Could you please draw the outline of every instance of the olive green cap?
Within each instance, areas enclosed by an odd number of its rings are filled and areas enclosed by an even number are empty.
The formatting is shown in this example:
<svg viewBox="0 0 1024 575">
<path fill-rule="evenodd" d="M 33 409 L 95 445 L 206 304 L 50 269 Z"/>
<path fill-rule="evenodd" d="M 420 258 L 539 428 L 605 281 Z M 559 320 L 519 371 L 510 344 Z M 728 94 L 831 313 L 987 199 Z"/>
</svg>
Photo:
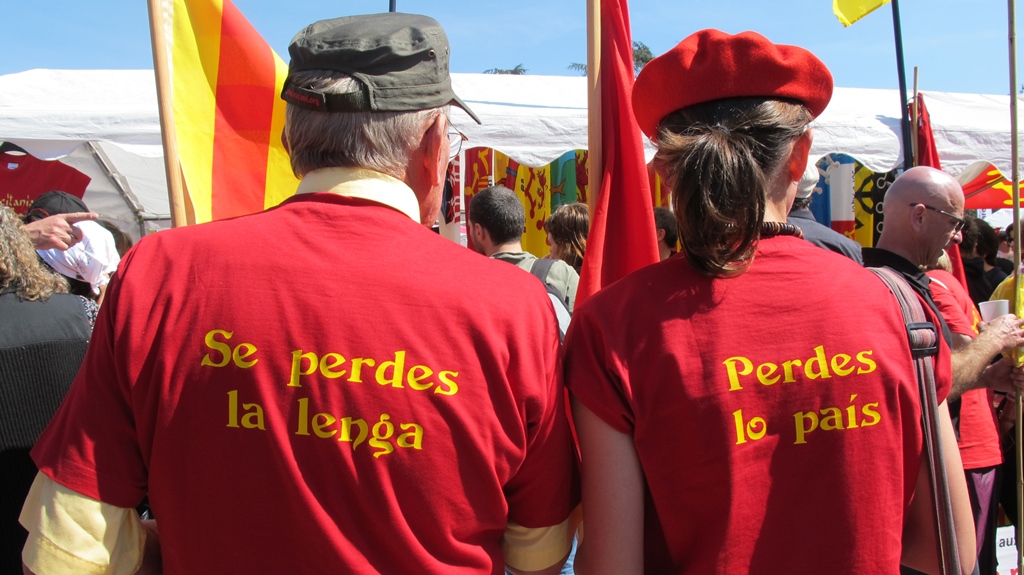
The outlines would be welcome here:
<svg viewBox="0 0 1024 575">
<path fill-rule="evenodd" d="M 415 111 L 453 104 L 463 109 L 479 124 L 481 119 L 453 92 L 449 72 L 450 49 L 446 34 L 438 22 L 427 16 L 397 13 L 385 13 L 369 15 L 351 16 L 319 21 L 304 28 L 293 39 L 289 47 L 291 61 L 281 97 L 291 104 L 312 110 L 328 112 L 349 111 Z M 291 82 L 293 73 L 312 70 L 329 70 L 346 74 L 362 84 L 363 91 L 344 94 L 323 94 Z"/>
</svg>

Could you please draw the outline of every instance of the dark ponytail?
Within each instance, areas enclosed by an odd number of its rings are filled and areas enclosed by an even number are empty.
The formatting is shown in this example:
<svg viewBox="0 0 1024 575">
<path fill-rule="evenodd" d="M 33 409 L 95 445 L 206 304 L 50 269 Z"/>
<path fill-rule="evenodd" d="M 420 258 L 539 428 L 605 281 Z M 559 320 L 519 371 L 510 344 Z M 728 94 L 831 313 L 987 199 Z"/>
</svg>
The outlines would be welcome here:
<svg viewBox="0 0 1024 575">
<path fill-rule="evenodd" d="M 728 277 L 742 274 L 752 262 L 764 216 L 770 182 L 789 155 L 791 143 L 804 132 L 811 116 L 804 106 L 795 103 L 757 98 L 738 98 L 699 104 L 670 114 L 660 124 L 655 165 L 672 187 L 673 201 L 683 247 L 689 260 L 701 273 L 714 277 Z"/>
</svg>

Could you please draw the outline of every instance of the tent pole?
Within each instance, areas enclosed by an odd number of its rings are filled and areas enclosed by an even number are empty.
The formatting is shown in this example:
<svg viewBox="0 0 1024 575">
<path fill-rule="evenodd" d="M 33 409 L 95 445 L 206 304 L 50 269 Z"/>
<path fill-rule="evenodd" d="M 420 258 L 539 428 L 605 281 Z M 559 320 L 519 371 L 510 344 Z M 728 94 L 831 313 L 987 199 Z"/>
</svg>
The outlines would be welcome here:
<svg viewBox="0 0 1024 575">
<path fill-rule="evenodd" d="M 908 108 L 906 79 L 903 50 L 901 27 L 899 13 L 899 0 L 891 0 L 892 9 L 898 76 L 902 113 L 901 125 L 903 138 L 904 163 L 903 170 L 905 171 L 913 167 L 913 161 L 909 112 Z"/>
<path fill-rule="evenodd" d="M 142 211 L 139 205 L 139 201 L 128 185 L 127 180 L 124 176 L 114 170 L 109 159 L 100 147 L 93 141 L 88 141 L 87 147 L 93 157 L 102 168 L 104 173 L 117 190 L 134 215 L 139 228 L 140 238 L 145 237 L 146 233 Z"/>
<path fill-rule="evenodd" d="M 596 197 L 599 192 L 602 174 L 602 153 L 601 140 L 602 136 L 601 119 L 600 77 L 601 71 L 601 0 L 592 0 L 587 3 L 587 22 L 588 30 L 587 39 L 588 60 L 587 73 L 588 103 L 588 188 L 587 201 L 591 222 L 596 204 Z"/>
<path fill-rule="evenodd" d="M 168 48 L 165 35 L 165 28 L 172 24 L 164 21 L 161 0 L 149 0 L 148 4 L 154 65 L 157 86 L 158 104 L 166 174 L 172 223 L 173 227 L 187 225 L 184 185 L 184 180 L 178 157 L 173 118 L 172 82 L 168 57 Z"/>
<path fill-rule="evenodd" d="M 1014 312 L 1020 317 L 1024 303 L 1020 298 L 1021 286 L 1020 205 L 1020 195 L 1019 182 L 1020 178 L 1018 128 L 1015 19 L 1015 0 L 1008 0 L 1008 36 L 1009 58 L 1011 153 L 1012 173 L 1011 177 L 1014 231 L 1016 238 L 1013 245 L 1014 251 L 1014 277 L 1016 289 L 1014 291 Z M 1016 416 L 1015 435 L 1017 488 L 1018 500 L 1024 491 L 1024 457 L 1022 453 L 1024 424 L 1024 394 L 1018 389 L 1015 404 Z M 1018 502 L 1015 539 L 1016 543 L 1018 572 L 1024 571 L 1024 502 Z M 1018 359 L 1022 350 L 1018 349 Z"/>
</svg>

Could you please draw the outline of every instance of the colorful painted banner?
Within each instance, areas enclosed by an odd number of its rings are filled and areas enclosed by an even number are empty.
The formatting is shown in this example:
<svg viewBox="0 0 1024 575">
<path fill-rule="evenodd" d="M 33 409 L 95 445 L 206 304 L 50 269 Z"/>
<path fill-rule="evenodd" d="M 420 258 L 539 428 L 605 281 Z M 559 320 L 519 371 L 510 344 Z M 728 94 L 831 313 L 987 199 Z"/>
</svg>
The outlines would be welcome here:
<svg viewBox="0 0 1024 575">
<path fill-rule="evenodd" d="M 896 171 L 881 173 L 873 172 L 854 158 L 846 154 L 830 154 L 818 160 L 816 166 L 823 175 L 818 187 L 812 200 L 811 209 L 818 221 L 849 237 L 865 247 L 874 247 L 882 228 L 883 216 L 881 209 L 884 194 L 896 176 Z"/>
<path fill-rule="evenodd" d="M 526 220 L 526 230 L 522 238 L 522 246 L 525 251 L 541 256 L 549 253 L 544 228 L 544 224 L 551 211 L 550 165 L 534 168 L 521 164 L 498 151 L 494 152 L 496 181 L 515 192 L 525 206 Z"/>
<path fill-rule="evenodd" d="M 853 202 L 856 223 L 853 238 L 864 247 L 871 247 L 875 245 L 881 233 L 884 222 L 883 204 L 885 193 L 898 174 L 895 170 L 889 172 L 879 173 L 874 172 L 859 162 L 855 160 Z"/>
<path fill-rule="evenodd" d="M 576 174 L 577 202 L 589 204 L 589 195 L 590 191 L 589 180 L 589 156 L 587 150 L 575 150 Z"/>
<path fill-rule="evenodd" d="M 537 168 L 532 168 L 521 164 L 501 153 L 488 148 L 471 148 L 464 152 L 461 168 L 464 198 L 462 206 L 466 211 L 476 193 L 494 184 L 503 185 L 516 192 L 523 204 L 526 214 L 526 232 L 523 237 L 523 246 L 525 250 L 539 257 L 549 254 L 544 225 L 553 210 L 566 203 L 586 202 L 587 188 L 586 165 L 587 153 L 581 150 L 566 153 L 551 164 Z M 470 234 L 466 244 L 472 248 L 472 239 Z"/>
<path fill-rule="evenodd" d="M 494 184 L 494 178 L 493 149 L 476 147 L 465 150 L 463 156 L 464 167 L 461 171 L 464 183 L 462 208 L 463 212 L 463 221 L 468 223 L 468 208 L 474 195 L 478 192 Z M 472 234 L 467 231 L 467 246 L 473 250 Z"/>
<path fill-rule="evenodd" d="M 578 202 L 579 193 L 577 187 L 577 154 L 574 150 L 566 153 L 555 161 L 550 164 L 551 184 L 551 211 L 562 205 Z"/>
<path fill-rule="evenodd" d="M 187 189 L 187 223 L 197 223 L 257 212 L 277 204 L 294 193 L 298 181 L 292 173 L 282 142 L 285 103 L 278 97 L 288 68 L 229 0 L 174 0 L 163 4 L 172 11 L 167 42 L 171 54 L 173 123 L 180 163 Z"/>
</svg>

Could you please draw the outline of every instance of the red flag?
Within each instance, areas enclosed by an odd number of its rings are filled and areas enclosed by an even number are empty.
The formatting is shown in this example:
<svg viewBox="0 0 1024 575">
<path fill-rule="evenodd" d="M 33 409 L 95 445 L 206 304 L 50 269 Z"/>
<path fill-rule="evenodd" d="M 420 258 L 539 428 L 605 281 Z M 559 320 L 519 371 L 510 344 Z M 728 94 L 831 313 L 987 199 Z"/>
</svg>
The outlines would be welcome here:
<svg viewBox="0 0 1024 575">
<path fill-rule="evenodd" d="M 918 93 L 915 102 L 910 106 L 917 106 L 916 140 L 917 146 L 917 158 L 916 162 L 918 166 L 927 166 L 941 170 L 941 163 L 930 122 L 930 116 L 925 105 L 923 94 Z M 959 246 L 955 249 L 951 249 L 947 251 L 951 267 L 951 273 L 958 279 L 965 289 L 967 289 L 967 282 Z M 911 108 L 911 117 L 913 117 L 913 108 Z"/>
<path fill-rule="evenodd" d="M 939 154 L 935 142 L 930 122 L 930 116 L 925 105 L 923 94 L 918 93 L 916 100 L 916 105 L 918 106 L 917 135 L 917 145 L 918 153 L 917 166 L 929 166 L 941 170 L 941 164 Z"/>
<path fill-rule="evenodd" d="M 602 170 L 576 301 L 577 306 L 600 289 L 636 270 L 659 260 L 648 176 L 643 154 L 643 140 L 632 111 L 631 94 L 634 82 L 634 69 L 627 0 L 602 0 L 601 5 L 601 60 L 600 81 L 601 109 L 600 113 Z"/>
</svg>

